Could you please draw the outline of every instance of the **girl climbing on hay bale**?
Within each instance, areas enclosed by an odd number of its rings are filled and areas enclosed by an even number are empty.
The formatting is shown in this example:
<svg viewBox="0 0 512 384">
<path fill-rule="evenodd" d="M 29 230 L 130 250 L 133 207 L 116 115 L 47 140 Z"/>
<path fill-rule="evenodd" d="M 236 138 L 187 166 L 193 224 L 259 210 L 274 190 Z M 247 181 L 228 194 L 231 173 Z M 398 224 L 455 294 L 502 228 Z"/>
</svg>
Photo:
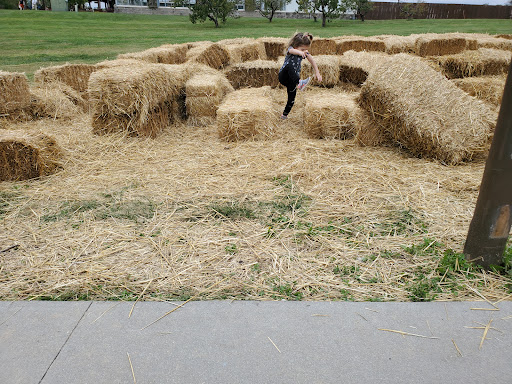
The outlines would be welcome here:
<svg viewBox="0 0 512 384">
<path fill-rule="evenodd" d="M 302 59 L 307 58 L 314 70 L 315 75 L 318 81 L 321 82 L 322 78 L 317 65 L 309 51 L 313 37 L 310 33 L 296 33 L 289 42 L 284 63 L 279 72 L 279 82 L 287 88 L 288 99 L 283 114 L 281 115 L 281 119 L 286 119 L 292 107 L 293 107 L 296 95 L 297 89 L 304 90 L 311 78 L 309 77 L 303 80 L 300 80 L 301 67 Z"/>
</svg>

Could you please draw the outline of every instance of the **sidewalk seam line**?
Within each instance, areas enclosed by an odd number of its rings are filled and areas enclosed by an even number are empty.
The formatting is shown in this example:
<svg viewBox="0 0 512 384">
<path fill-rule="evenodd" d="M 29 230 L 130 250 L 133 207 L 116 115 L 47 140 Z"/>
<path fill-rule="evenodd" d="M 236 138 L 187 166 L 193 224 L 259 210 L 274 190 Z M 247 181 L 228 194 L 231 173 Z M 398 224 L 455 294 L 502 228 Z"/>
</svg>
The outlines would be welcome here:
<svg viewBox="0 0 512 384">
<path fill-rule="evenodd" d="M 88 311 L 93 302 L 91 301 L 76 324 L 70 333 L 61 347 L 52 361 L 49 365 L 42 377 L 38 383 L 39 384 L 41 384 L 45 377 L 48 372 L 60 354 L 63 349 L 78 326 Z"/>
</svg>

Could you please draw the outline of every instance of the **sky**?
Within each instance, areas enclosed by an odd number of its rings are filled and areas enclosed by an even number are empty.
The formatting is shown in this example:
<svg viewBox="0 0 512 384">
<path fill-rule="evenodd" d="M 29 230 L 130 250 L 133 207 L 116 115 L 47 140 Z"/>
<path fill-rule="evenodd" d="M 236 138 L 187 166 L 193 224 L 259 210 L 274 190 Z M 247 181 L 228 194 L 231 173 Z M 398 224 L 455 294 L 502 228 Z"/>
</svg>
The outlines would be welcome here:
<svg viewBox="0 0 512 384">
<path fill-rule="evenodd" d="M 467 4 L 480 5 L 484 4 L 493 5 L 508 5 L 508 0 L 424 0 L 425 3 L 438 3 L 461 4 Z M 371 0 L 374 1 L 384 1 L 395 2 L 394 0 Z M 412 1 L 407 0 L 403 2 L 414 2 Z"/>
</svg>

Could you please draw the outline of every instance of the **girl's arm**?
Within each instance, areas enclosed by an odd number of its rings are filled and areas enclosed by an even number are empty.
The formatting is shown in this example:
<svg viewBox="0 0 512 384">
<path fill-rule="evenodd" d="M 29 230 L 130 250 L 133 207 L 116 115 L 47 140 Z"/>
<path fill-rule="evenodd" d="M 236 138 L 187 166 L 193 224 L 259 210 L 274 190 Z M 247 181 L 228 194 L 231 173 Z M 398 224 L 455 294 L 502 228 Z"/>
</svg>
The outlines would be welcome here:
<svg viewBox="0 0 512 384">
<path fill-rule="evenodd" d="M 322 81 L 322 77 L 320 73 L 317 65 L 315 61 L 311 55 L 306 50 L 306 57 L 307 59 L 311 64 L 315 72 L 315 75 L 318 81 L 320 82 Z"/>
<path fill-rule="evenodd" d="M 288 49 L 288 53 L 299 56 L 302 56 L 302 58 L 306 58 L 306 52 L 301 51 L 297 49 L 291 47 Z"/>
</svg>

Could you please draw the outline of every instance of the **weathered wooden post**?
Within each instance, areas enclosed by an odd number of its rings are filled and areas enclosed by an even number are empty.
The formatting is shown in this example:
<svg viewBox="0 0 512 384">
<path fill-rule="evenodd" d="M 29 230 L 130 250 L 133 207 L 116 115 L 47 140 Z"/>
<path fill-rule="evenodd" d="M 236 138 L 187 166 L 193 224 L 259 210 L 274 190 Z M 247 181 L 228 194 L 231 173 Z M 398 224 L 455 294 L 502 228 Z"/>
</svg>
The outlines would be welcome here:
<svg viewBox="0 0 512 384">
<path fill-rule="evenodd" d="M 512 62 L 508 74 L 496 127 L 489 154 L 487 159 L 473 218 L 470 225 L 464 249 L 465 254 L 467 259 L 488 268 L 492 265 L 501 265 L 503 261 L 503 256 L 512 222 Z"/>
</svg>

